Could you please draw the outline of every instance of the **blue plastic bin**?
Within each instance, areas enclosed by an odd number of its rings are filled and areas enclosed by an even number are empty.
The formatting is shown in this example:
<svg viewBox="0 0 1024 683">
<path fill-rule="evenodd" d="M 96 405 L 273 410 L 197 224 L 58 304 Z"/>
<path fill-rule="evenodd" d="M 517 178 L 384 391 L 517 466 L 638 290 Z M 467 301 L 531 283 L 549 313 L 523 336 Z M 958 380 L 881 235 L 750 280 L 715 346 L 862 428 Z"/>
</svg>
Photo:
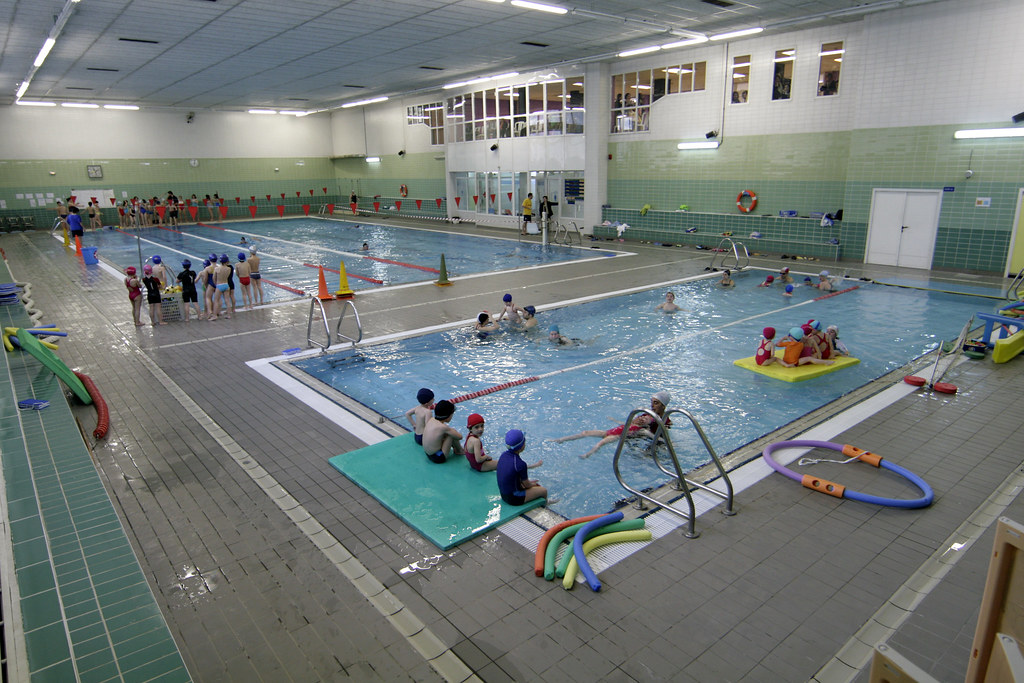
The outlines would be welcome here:
<svg viewBox="0 0 1024 683">
<path fill-rule="evenodd" d="M 98 247 L 82 247 L 81 251 L 83 258 L 85 264 L 90 265 L 98 264 L 99 262 L 96 255 Z"/>
</svg>

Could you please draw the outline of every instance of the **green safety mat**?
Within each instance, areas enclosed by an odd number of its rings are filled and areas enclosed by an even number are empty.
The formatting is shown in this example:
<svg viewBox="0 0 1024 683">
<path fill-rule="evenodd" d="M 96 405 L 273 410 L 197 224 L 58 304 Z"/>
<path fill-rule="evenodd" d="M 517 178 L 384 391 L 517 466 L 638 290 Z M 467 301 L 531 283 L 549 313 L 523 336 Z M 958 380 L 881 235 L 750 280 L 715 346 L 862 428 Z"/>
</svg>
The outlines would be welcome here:
<svg viewBox="0 0 1024 683">
<path fill-rule="evenodd" d="M 409 525 L 441 549 L 446 550 L 487 531 L 543 503 L 543 498 L 531 501 L 521 506 L 509 506 L 502 501 L 496 483 L 495 472 L 478 472 L 472 469 L 464 457 L 450 458 L 442 465 L 428 460 L 421 447 L 415 443 L 412 432 L 377 444 L 330 458 L 329 463 Z"/>
</svg>

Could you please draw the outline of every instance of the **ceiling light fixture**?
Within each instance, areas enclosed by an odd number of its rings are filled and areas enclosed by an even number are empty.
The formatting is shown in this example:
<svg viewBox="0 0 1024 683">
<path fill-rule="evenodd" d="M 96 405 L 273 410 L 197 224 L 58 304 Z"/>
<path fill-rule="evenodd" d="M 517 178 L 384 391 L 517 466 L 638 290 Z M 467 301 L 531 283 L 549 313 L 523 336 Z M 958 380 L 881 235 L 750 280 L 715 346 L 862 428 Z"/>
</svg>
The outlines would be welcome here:
<svg viewBox="0 0 1024 683">
<path fill-rule="evenodd" d="M 340 108 L 349 108 L 387 101 L 389 98 L 385 96 L 378 97 L 344 104 Z"/>
<path fill-rule="evenodd" d="M 381 161 L 381 157 L 376 156 L 365 157 L 365 161 L 369 163 L 376 163 Z"/>
<path fill-rule="evenodd" d="M 104 109 L 115 110 L 136 111 L 140 109 L 140 107 L 136 105 L 128 105 L 108 104 L 103 106 Z"/>
<path fill-rule="evenodd" d="M 708 42 L 709 38 L 706 36 L 700 36 L 692 38 L 661 45 L 661 49 L 667 50 L 689 46 Z"/>
<path fill-rule="evenodd" d="M 99 109 L 99 105 L 92 103 L 68 102 L 62 102 L 61 107 L 74 108 Z"/>
<path fill-rule="evenodd" d="M 677 149 L 682 150 L 716 149 L 720 144 L 718 140 L 707 140 L 709 141 L 686 142 L 677 143 Z"/>
<path fill-rule="evenodd" d="M 473 85 L 484 82 L 518 76 L 518 72 L 510 72 L 508 73 L 491 76 L 480 77 L 464 81 L 450 83 L 442 86 L 442 89 L 450 89 L 462 87 L 469 85 Z"/>
<path fill-rule="evenodd" d="M 39 68 L 44 62 L 56 42 L 55 38 L 48 37 L 41 48 L 32 65 Z"/>
<path fill-rule="evenodd" d="M 562 7 L 526 0 L 511 0 L 511 5 L 517 7 L 550 13 L 561 15 L 568 14 L 568 9 Z"/>
<path fill-rule="evenodd" d="M 708 40 L 715 41 L 723 40 L 757 34 L 761 32 L 765 29 L 762 27 L 755 27 L 710 36 Z"/>
<path fill-rule="evenodd" d="M 32 67 L 19 88 L 17 98 L 19 98 L 24 94 L 38 69 L 43 63 L 59 37 L 76 6 L 79 0 L 67 0 L 57 17 L 33 63 Z"/>
<path fill-rule="evenodd" d="M 19 100 L 15 102 L 16 105 L 25 106 L 52 107 L 56 106 L 56 102 L 36 101 L 27 101 Z"/>
<path fill-rule="evenodd" d="M 250 114 L 261 115 L 275 115 L 278 113 L 276 110 L 266 109 L 250 109 L 246 112 Z"/>
<path fill-rule="evenodd" d="M 660 50 L 662 46 L 648 46 L 650 47 L 640 48 L 624 51 L 617 54 L 618 57 L 622 58 L 655 52 Z"/>
<path fill-rule="evenodd" d="M 958 130 L 954 132 L 954 139 L 986 139 L 997 138 L 1024 137 L 1024 128 L 993 128 L 991 129 L 970 129 Z"/>
</svg>

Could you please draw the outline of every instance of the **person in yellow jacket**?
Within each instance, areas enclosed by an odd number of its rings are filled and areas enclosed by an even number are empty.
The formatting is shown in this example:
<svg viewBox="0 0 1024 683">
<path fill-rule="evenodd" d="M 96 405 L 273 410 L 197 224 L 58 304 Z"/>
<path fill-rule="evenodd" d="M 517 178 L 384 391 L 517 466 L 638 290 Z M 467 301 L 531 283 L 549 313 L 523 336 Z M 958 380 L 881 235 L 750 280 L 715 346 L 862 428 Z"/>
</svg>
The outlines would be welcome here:
<svg viewBox="0 0 1024 683">
<path fill-rule="evenodd" d="M 532 202 L 533 194 L 528 192 L 527 198 L 522 201 L 523 221 L 521 231 L 521 235 L 527 235 L 527 224 L 532 221 Z"/>
</svg>

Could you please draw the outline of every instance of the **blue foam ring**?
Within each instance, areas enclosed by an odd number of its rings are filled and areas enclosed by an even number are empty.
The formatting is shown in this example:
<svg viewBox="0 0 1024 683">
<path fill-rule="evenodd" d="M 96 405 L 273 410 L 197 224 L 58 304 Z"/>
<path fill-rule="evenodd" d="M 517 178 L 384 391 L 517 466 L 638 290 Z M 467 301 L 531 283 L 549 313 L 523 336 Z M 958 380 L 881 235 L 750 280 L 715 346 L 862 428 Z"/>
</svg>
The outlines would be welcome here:
<svg viewBox="0 0 1024 683">
<path fill-rule="evenodd" d="M 301 347 L 295 347 L 287 349 L 286 349 L 282 351 L 282 354 L 289 355 L 297 353 L 301 351 Z"/>
<path fill-rule="evenodd" d="M 601 588 L 601 583 L 587 561 L 583 548 L 584 541 L 591 532 L 597 529 L 622 520 L 625 515 L 620 511 L 603 516 L 589 522 L 575 534 L 573 542 L 573 552 L 576 558 L 580 571 L 586 579 L 588 584 L 593 591 L 598 592 Z"/>
<path fill-rule="evenodd" d="M 930 506 L 934 499 L 934 493 L 931 487 L 919 476 L 903 467 L 882 459 L 878 466 L 887 469 L 903 477 L 919 488 L 924 495 L 920 498 L 908 500 L 875 496 L 857 491 L 846 490 L 843 496 L 849 499 L 883 506 L 906 509 L 913 509 Z"/>
</svg>

